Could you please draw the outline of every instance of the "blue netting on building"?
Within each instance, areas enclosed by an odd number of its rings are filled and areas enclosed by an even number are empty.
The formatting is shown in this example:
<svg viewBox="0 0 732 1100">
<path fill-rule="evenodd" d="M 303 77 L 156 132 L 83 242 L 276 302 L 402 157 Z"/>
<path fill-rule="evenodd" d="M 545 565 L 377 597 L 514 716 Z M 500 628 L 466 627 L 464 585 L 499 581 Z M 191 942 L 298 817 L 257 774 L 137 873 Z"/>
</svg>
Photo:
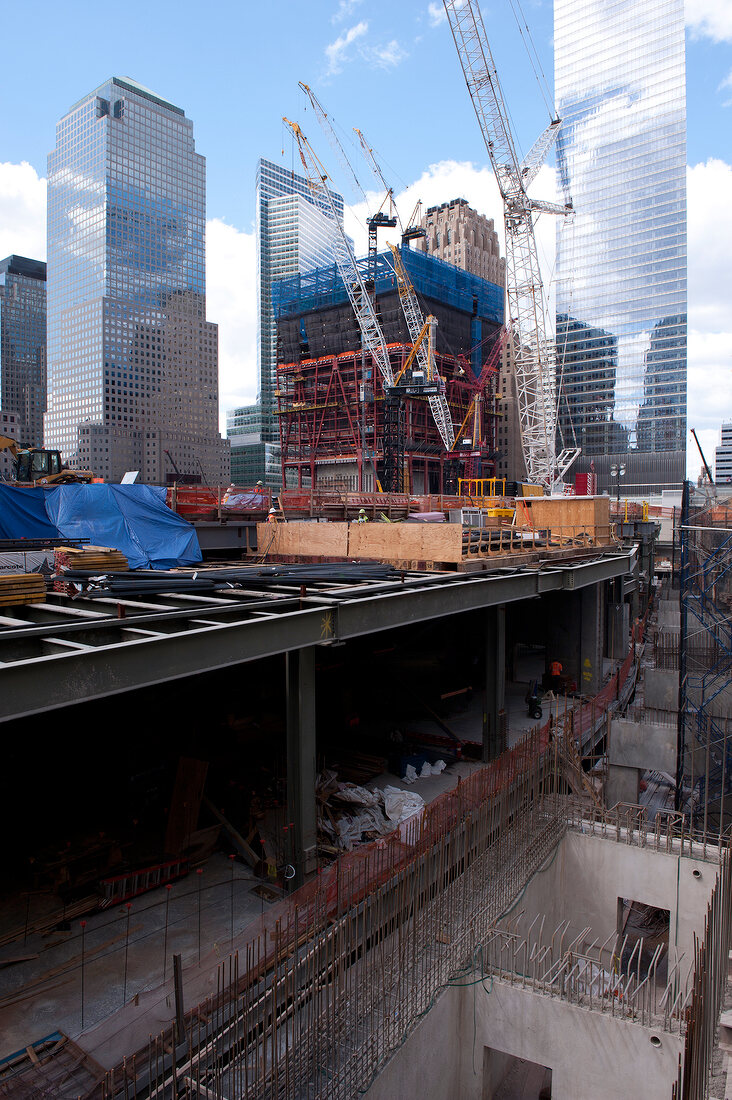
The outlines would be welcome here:
<svg viewBox="0 0 732 1100">
<path fill-rule="evenodd" d="M 470 315 L 475 315 L 500 325 L 504 320 L 504 292 L 503 288 L 426 253 L 403 248 L 401 252 L 402 260 L 418 295 L 436 300 Z M 278 281 L 273 286 L 273 305 L 277 319 L 320 309 L 346 302 L 348 297 L 337 267 L 333 264 L 302 275 L 298 274 Z M 377 296 L 396 290 L 396 277 L 393 269 L 391 253 L 378 253 L 375 262 L 375 292 Z M 368 257 L 356 261 L 364 281 L 374 276 Z"/>
</svg>

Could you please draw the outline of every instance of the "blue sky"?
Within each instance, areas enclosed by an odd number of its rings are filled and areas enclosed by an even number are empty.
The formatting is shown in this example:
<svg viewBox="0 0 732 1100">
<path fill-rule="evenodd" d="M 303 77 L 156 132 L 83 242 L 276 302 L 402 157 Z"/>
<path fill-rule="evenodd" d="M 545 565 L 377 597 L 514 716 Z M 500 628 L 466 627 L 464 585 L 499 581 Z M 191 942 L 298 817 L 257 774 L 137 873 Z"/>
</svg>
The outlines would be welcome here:
<svg viewBox="0 0 732 1100">
<path fill-rule="evenodd" d="M 220 325 L 223 406 L 252 398 L 254 391 L 254 172 L 259 155 L 299 167 L 281 115 L 298 120 L 329 164 L 334 160 L 296 82 L 309 83 L 334 115 L 344 138 L 358 125 L 376 149 L 391 183 L 430 204 L 463 194 L 483 212 L 500 220 L 484 152 L 441 4 L 423 0 L 281 0 L 276 4 L 158 0 L 92 7 L 70 0 L 62 5 L 42 0 L 31 7 L 3 4 L 3 79 L 0 88 L 0 252 L 43 256 L 43 180 L 56 122 L 72 103 L 111 75 L 131 76 L 182 107 L 194 121 L 197 149 L 208 158 L 209 316 Z M 719 420 L 732 417 L 732 215 L 728 211 L 732 186 L 732 0 L 688 0 L 687 86 L 689 187 L 690 425 L 696 427 L 708 452 L 717 440 Z M 520 37 L 509 0 L 484 1 L 481 7 L 519 143 L 526 150 L 549 116 Z M 552 86 L 552 0 L 523 0 L 523 11 L 547 81 Z M 368 171 L 358 163 L 360 179 L 368 183 Z"/>
</svg>

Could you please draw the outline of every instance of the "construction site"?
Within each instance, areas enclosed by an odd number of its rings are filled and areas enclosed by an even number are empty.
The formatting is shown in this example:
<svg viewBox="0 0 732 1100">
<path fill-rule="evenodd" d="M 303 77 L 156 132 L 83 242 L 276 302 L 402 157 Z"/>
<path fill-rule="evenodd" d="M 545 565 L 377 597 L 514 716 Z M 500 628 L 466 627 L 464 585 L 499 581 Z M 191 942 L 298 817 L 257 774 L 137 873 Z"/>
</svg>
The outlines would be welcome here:
<svg viewBox="0 0 732 1100">
<path fill-rule="evenodd" d="M 0 723 L 5 749 L 2 825 L 6 842 L 0 909 L 0 1097 L 100 1100 L 385 1100 L 426 1096 L 451 1100 L 720 1099 L 730 1093 L 732 924 L 731 529 L 729 505 L 686 484 L 680 510 L 597 495 L 593 473 L 572 479 L 579 448 L 561 439 L 556 362 L 534 232 L 537 211 L 566 216 L 569 206 L 527 196 L 562 123 L 554 120 L 524 160 L 518 157 L 477 3 L 445 0 L 446 14 L 506 212 L 506 270 L 492 237 L 469 238 L 478 275 L 410 245 L 428 234 L 402 218 L 372 152 L 358 133 L 386 196 L 369 221 L 369 254 L 358 260 L 336 210 L 325 169 L 297 122 L 285 121 L 312 197 L 332 236 L 333 263 L 274 283 L 282 486 L 100 484 L 63 468 L 60 453 L 17 447 L 30 471 L 35 453 L 57 457 L 59 483 L 0 484 Z M 464 199 L 429 208 L 434 219 L 466 218 Z M 503 478 L 508 435 L 520 439 L 521 463 Z M 397 228 L 402 243 L 379 251 L 377 232 Z M 309 88 L 301 84 L 326 132 L 329 116 Z"/>
</svg>

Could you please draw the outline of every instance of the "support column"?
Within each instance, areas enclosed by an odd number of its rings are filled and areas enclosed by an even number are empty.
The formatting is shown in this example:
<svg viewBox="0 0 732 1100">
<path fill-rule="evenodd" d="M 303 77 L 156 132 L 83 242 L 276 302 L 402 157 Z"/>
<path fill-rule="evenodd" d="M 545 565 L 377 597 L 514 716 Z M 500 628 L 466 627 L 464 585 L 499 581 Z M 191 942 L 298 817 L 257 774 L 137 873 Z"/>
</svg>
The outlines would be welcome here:
<svg viewBox="0 0 732 1100">
<path fill-rule="evenodd" d="M 623 578 L 616 578 L 608 582 L 608 598 L 606 607 L 607 625 L 607 636 L 606 657 L 623 661 L 628 653 L 629 635 L 629 606 L 624 602 L 623 587 Z"/>
<path fill-rule="evenodd" d="M 506 645 L 505 632 L 505 605 L 497 605 L 486 610 L 485 635 L 485 697 L 483 721 L 483 761 L 490 761 L 506 749 L 505 724 L 505 649 Z"/>
<path fill-rule="evenodd" d="M 587 695 L 594 695 L 599 691 L 602 681 L 602 661 L 604 628 L 603 619 L 603 603 L 600 582 L 581 589 L 579 593 L 580 647 L 580 690 Z"/>
<path fill-rule="evenodd" d="M 290 860 L 295 871 L 291 886 L 300 886 L 308 873 L 316 868 L 317 860 L 317 828 L 315 791 L 316 765 L 315 651 L 313 646 L 286 653 L 287 781 L 288 822 L 293 826 L 291 831 L 293 835 Z"/>
</svg>

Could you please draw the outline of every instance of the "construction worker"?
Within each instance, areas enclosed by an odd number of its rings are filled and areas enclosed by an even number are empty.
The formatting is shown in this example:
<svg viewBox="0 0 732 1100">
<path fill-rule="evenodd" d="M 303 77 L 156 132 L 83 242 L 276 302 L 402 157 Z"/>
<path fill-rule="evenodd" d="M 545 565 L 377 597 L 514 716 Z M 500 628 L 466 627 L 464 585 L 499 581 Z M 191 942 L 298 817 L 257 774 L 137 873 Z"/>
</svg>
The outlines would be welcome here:
<svg viewBox="0 0 732 1100">
<path fill-rule="evenodd" d="M 555 659 L 549 664 L 549 672 L 552 684 L 552 689 L 557 695 L 562 688 L 562 678 L 563 668 L 562 663 Z"/>
<path fill-rule="evenodd" d="M 267 523 L 276 523 L 280 518 L 277 511 L 274 507 L 270 507 L 267 519 Z"/>
<path fill-rule="evenodd" d="M 359 511 L 356 522 L 359 523 L 365 523 L 369 522 L 369 518 L 366 513 L 362 507 Z"/>
</svg>

